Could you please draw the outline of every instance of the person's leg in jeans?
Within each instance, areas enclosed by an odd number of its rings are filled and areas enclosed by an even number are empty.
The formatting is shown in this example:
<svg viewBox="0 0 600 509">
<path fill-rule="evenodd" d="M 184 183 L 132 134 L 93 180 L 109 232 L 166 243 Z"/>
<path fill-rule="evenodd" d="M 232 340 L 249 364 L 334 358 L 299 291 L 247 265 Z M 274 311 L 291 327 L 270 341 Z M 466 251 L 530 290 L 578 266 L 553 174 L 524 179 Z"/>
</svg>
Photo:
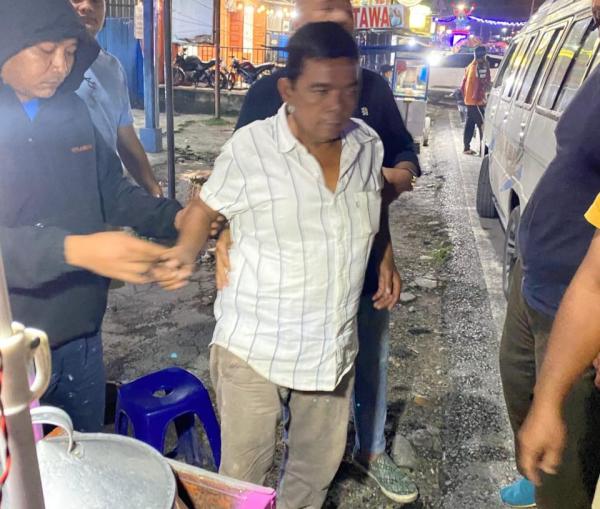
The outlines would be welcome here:
<svg viewBox="0 0 600 509">
<path fill-rule="evenodd" d="M 387 378 L 389 351 L 389 313 L 386 309 L 380 311 L 373 308 L 372 296 L 362 296 L 357 317 L 358 326 L 359 350 L 356 362 L 356 379 L 354 391 L 354 420 L 356 432 L 353 456 L 355 466 L 375 480 L 386 496 L 399 503 L 410 503 L 418 497 L 418 489 L 408 476 L 406 470 L 398 467 L 385 452 L 386 442 L 384 433 L 387 411 Z"/>
<path fill-rule="evenodd" d="M 70 416 L 76 430 L 84 432 L 99 432 L 103 428 L 105 411 L 105 387 L 106 383 L 101 335 L 99 334 L 90 337 L 73 340 L 57 348 L 52 350 L 52 374 L 49 387 L 41 400 L 42 404 L 56 406 L 66 411 Z"/>
<path fill-rule="evenodd" d="M 356 433 L 355 437 L 354 454 L 366 460 L 372 459 L 385 451 L 386 443 L 384 432 L 387 413 L 387 377 L 389 353 L 389 310 L 375 310 L 371 296 L 362 296 L 357 317 L 358 327 L 359 351 L 356 361 L 356 377 L 354 391 L 354 421 Z"/>
<path fill-rule="evenodd" d="M 281 415 L 281 403 L 277 387 L 254 371 L 246 362 L 219 346 L 212 346 L 210 353 L 210 366 L 212 383 L 216 393 L 217 405 L 220 414 L 222 447 L 219 473 L 236 479 L 263 485 L 274 460 L 277 425 Z"/>
<path fill-rule="evenodd" d="M 350 407 L 350 401 L 354 379 L 354 369 L 343 378 L 334 392 L 310 392 L 281 389 L 280 394 L 287 408 L 285 424 L 286 432 L 286 452 L 278 494 L 277 509 L 296 509 L 301 508 L 320 509 L 325 501 L 329 487 L 341 463 L 345 450 Z"/>
</svg>

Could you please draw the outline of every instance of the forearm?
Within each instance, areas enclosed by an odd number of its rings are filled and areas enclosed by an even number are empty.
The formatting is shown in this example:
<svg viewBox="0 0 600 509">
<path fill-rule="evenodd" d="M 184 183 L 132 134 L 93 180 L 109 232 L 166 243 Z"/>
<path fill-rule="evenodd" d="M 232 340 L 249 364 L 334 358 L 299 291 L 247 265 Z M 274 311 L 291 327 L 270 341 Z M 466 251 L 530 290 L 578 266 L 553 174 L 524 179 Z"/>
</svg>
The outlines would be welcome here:
<svg viewBox="0 0 600 509">
<path fill-rule="evenodd" d="M 399 197 L 402 193 L 412 191 L 417 175 L 417 168 L 415 164 L 409 161 L 405 161 L 397 164 L 394 168 L 383 168 L 382 172 L 386 183 L 384 190 L 384 200 L 386 204 L 389 204 Z"/>
<path fill-rule="evenodd" d="M 550 406 L 556 409 L 560 408 L 573 386 L 587 368 L 591 366 L 595 357 L 600 351 L 600 237 L 596 236 L 591 249 L 574 279 L 563 300 L 552 331 L 547 352 L 535 392 L 535 403 L 541 406 Z"/>
<path fill-rule="evenodd" d="M 391 236 L 389 222 L 389 212 L 388 207 L 384 202 L 382 205 L 380 221 L 380 228 L 375 238 L 373 247 L 373 251 L 377 253 L 380 259 L 385 252 L 386 248 L 391 244 Z"/>
<path fill-rule="evenodd" d="M 119 155 L 126 169 L 131 175 L 137 183 L 153 196 L 160 195 L 160 186 L 154 174 L 146 153 L 135 132 L 133 126 L 119 127 L 118 146 Z"/>
<path fill-rule="evenodd" d="M 194 258 L 204 246 L 209 238 L 211 223 L 217 218 L 218 214 L 210 208 L 199 199 L 194 199 L 186 208 L 181 223 L 180 233 L 177 245 L 182 248 Z"/>
</svg>

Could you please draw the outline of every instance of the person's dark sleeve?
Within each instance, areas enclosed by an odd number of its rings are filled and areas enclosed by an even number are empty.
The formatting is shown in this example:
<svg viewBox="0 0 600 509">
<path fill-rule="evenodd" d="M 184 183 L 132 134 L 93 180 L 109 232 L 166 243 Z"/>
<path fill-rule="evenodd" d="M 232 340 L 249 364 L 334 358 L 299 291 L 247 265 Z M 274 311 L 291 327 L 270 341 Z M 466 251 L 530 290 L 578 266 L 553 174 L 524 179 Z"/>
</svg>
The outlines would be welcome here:
<svg viewBox="0 0 600 509">
<path fill-rule="evenodd" d="M 96 151 L 99 185 L 104 216 L 107 223 L 116 226 L 126 226 L 134 228 L 140 235 L 159 238 L 174 238 L 178 235 L 174 225 L 175 216 L 182 208 L 178 202 L 170 199 L 152 197 L 139 187 L 132 184 L 124 177 L 121 162 L 115 152 L 111 150 L 100 134 L 96 130 Z"/>
<path fill-rule="evenodd" d="M 385 152 L 384 167 L 391 168 L 402 162 L 411 162 L 416 166 L 417 176 L 421 176 L 421 170 L 413 138 L 407 129 L 400 113 L 391 89 L 385 80 L 379 76 L 376 76 L 376 93 L 379 98 L 381 107 L 383 114 L 383 121 L 381 127 L 377 131 L 384 145 Z"/>
<path fill-rule="evenodd" d="M 235 129 L 237 130 L 256 121 L 267 119 L 277 114 L 282 102 L 277 86 L 277 82 L 280 76 L 276 74 L 264 77 L 255 82 L 246 94 Z"/>
<path fill-rule="evenodd" d="M 71 233 L 56 227 L 47 227 L 41 224 L 37 226 L 28 226 L 14 227 L 0 226 L 0 246 L 4 263 L 8 286 L 12 289 L 32 289 L 40 287 L 49 282 L 57 279 L 66 273 L 78 270 L 77 268 L 67 264 L 64 257 L 64 247 L 65 237 Z"/>
</svg>

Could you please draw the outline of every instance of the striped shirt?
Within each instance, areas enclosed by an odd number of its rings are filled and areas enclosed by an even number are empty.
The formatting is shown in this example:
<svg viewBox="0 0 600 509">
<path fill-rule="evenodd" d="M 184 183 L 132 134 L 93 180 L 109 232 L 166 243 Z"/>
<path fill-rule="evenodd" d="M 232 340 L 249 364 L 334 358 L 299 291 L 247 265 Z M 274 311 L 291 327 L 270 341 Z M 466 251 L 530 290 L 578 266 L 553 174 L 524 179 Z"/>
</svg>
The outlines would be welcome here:
<svg viewBox="0 0 600 509">
<path fill-rule="evenodd" d="M 212 175 L 202 189 L 201 198 L 208 206 L 230 219 L 233 242 L 228 287 L 219 293 L 215 306 L 217 322 L 212 343 L 223 347 L 247 362 L 256 372 L 275 384 L 292 389 L 310 391 L 332 391 L 351 368 L 357 353 L 356 316 L 367 264 L 374 237 L 379 229 L 381 203 L 383 146 L 376 133 L 360 120 L 353 120 L 343 135 L 340 174 L 336 192 L 332 193 L 326 186 L 320 165 L 290 132 L 284 105 L 274 117 L 251 124 L 237 131 L 217 159 Z"/>
</svg>

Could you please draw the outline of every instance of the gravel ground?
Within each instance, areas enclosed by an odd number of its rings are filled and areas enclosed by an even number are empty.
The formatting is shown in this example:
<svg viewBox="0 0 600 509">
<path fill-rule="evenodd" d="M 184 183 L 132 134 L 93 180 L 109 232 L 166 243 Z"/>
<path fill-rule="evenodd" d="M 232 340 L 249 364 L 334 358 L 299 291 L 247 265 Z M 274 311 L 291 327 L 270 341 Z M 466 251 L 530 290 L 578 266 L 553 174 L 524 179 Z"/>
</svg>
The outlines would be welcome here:
<svg viewBox="0 0 600 509">
<path fill-rule="evenodd" d="M 421 500 L 406 508 L 499 509 L 498 487 L 515 476 L 512 458 L 512 442 L 502 400 L 497 366 L 498 332 L 503 304 L 498 299 L 500 280 L 496 278 L 498 261 L 488 239 L 499 236 L 499 225 L 473 220 L 473 185 L 478 165 L 476 158 L 466 159 L 456 150 L 460 127 L 453 111 L 438 107 L 431 108 L 434 126 L 431 148 L 423 149 L 422 160 L 425 173 L 414 193 L 402 197 L 391 207 L 391 224 L 397 262 L 405 282 L 405 302 L 392 312 L 389 384 L 389 412 L 386 433 L 390 453 L 396 457 L 395 436 L 405 436 L 416 450 L 417 463 L 414 475 L 420 487 Z M 212 257 L 207 255 L 195 275 L 193 284 L 174 294 L 167 294 L 154 287 L 125 286 L 112 291 L 105 326 L 105 355 L 110 379 L 123 381 L 169 365 L 180 365 L 194 372 L 209 384 L 207 351 L 214 322 L 211 305 L 215 295 Z M 183 115 L 176 117 L 178 153 L 178 198 L 187 197 L 189 177 L 206 171 L 233 128 L 233 119 L 215 123 L 200 115 Z M 385 498 L 371 481 L 364 478 L 347 461 L 342 464 L 325 507 L 333 508 L 387 508 L 398 507 Z M 159 178 L 165 178 L 164 154 L 151 157 Z M 353 441 L 352 427 L 349 432 L 348 451 Z"/>
</svg>

